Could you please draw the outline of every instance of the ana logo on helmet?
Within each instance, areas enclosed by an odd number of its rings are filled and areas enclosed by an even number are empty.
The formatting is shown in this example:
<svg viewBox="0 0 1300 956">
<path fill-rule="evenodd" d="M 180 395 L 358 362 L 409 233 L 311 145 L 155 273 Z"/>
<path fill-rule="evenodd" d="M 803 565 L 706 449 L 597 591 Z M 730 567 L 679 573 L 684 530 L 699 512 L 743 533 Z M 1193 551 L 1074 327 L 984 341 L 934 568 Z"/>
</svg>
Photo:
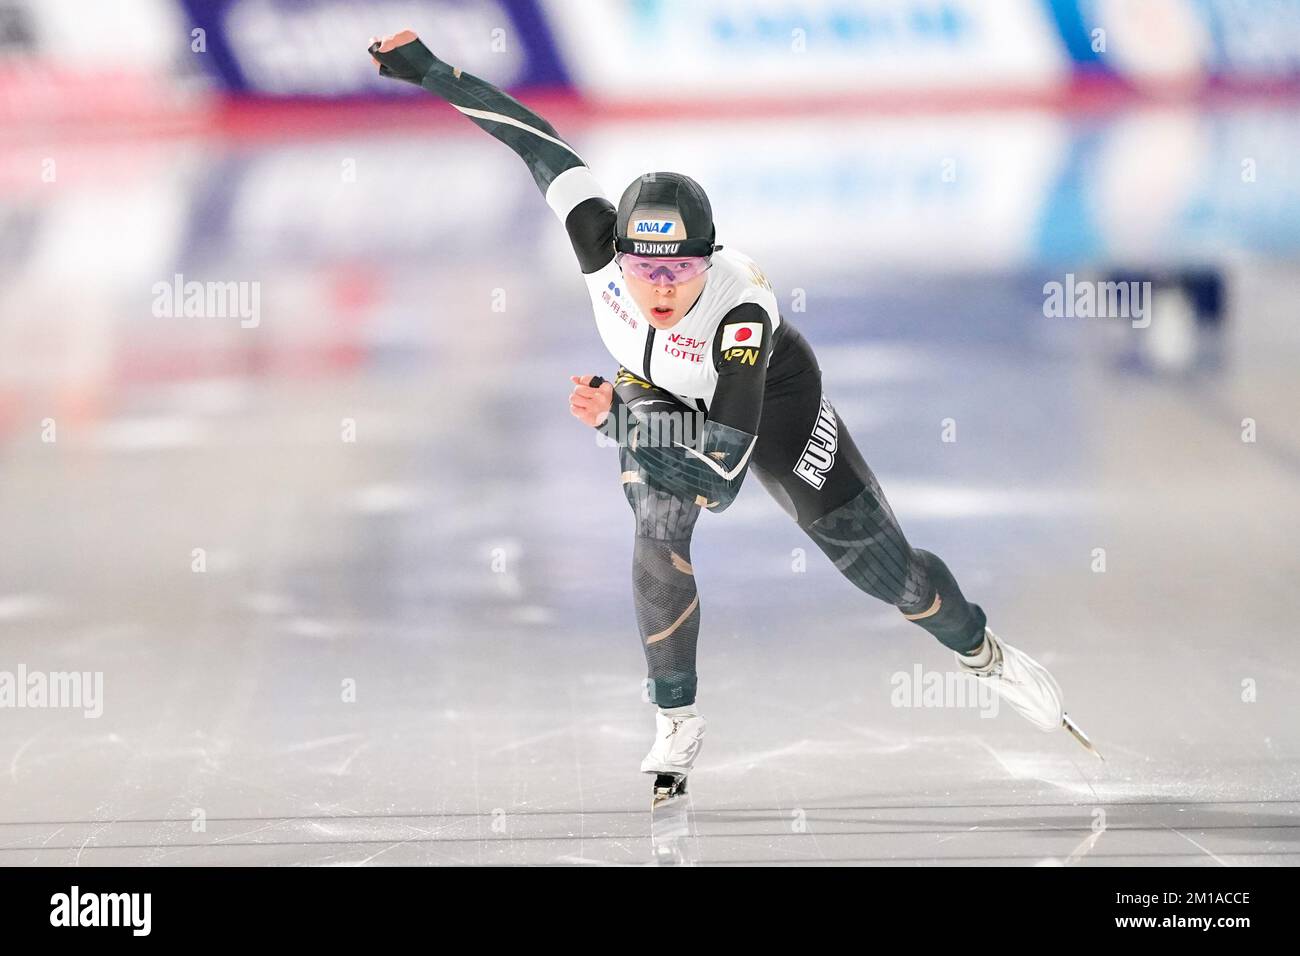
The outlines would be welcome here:
<svg viewBox="0 0 1300 956">
<path fill-rule="evenodd" d="M 654 234 L 668 236 L 673 234 L 677 224 L 670 220 L 637 220 L 634 224 L 634 234 Z"/>
</svg>

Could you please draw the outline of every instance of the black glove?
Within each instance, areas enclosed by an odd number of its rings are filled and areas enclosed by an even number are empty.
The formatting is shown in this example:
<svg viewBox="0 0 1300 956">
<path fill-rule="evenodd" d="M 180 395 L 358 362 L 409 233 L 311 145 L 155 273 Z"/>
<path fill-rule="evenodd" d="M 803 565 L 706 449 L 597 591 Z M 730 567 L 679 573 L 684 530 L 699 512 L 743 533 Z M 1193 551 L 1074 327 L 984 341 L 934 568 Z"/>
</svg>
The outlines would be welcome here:
<svg viewBox="0 0 1300 956">
<path fill-rule="evenodd" d="M 380 42 L 373 43 L 367 51 L 380 62 L 380 75 L 395 78 L 419 85 L 430 69 L 439 61 L 419 38 L 386 52 L 379 52 Z"/>
</svg>

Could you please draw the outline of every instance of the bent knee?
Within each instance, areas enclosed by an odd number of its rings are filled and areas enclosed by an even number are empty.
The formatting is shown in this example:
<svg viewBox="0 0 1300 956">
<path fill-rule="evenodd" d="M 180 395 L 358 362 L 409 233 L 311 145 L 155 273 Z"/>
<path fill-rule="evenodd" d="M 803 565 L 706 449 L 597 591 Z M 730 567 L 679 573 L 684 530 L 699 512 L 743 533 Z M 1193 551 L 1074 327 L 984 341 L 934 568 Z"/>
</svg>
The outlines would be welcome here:
<svg viewBox="0 0 1300 956">
<path fill-rule="evenodd" d="M 647 483 L 644 473 L 628 455 L 623 460 L 621 479 L 622 489 L 634 516 L 637 537 L 663 541 L 689 540 L 701 509 L 698 504 L 657 488 Z"/>
</svg>

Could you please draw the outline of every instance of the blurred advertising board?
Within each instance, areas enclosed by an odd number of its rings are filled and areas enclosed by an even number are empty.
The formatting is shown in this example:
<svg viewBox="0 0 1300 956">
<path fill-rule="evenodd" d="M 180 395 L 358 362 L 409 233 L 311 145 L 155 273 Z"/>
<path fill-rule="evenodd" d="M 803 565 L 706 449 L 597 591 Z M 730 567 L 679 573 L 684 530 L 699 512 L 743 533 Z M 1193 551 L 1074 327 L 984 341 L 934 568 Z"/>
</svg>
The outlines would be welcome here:
<svg viewBox="0 0 1300 956">
<path fill-rule="evenodd" d="M 1082 73 L 1104 72 L 1138 85 L 1199 87 L 1213 81 L 1243 81 L 1256 84 L 1264 80 L 1293 80 L 1300 77 L 1300 0 L 1044 0 L 1057 24 L 1064 45 Z"/>
<path fill-rule="evenodd" d="M 86 118 L 100 120 L 174 113 L 201 92 L 202 82 L 189 58 L 189 35 L 183 10 L 172 0 L 0 0 L 0 129 Z"/>
<path fill-rule="evenodd" d="M 662 95 L 710 98 L 775 97 L 913 89 L 1050 87 L 1068 78 L 1071 65 L 1048 10 L 1039 0 L 716 0 L 706 4 L 685 0 L 546 0 L 545 7 L 575 84 L 591 98 L 647 100 Z"/>
<path fill-rule="evenodd" d="M 1300 0 L 716 0 L 705 5 L 688 0 L 545 0 L 545 8 L 574 84 L 595 101 L 662 101 L 664 116 L 672 115 L 671 95 L 705 101 L 747 99 L 781 100 L 852 95 L 881 97 L 921 92 L 950 96 L 954 104 L 976 103 L 989 93 L 1015 91 L 1025 94 L 1056 90 L 1079 76 L 1116 80 L 1128 85 L 1194 90 L 1213 82 L 1247 83 L 1300 79 Z"/>
<path fill-rule="evenodd" d="M 409 27 L 428 37 L 430 46 L 440 57 L 505 88 L 564 86 L 568 81 L 550 38 L 550 28 L 534 0 L 297 0 L 179 0 L 189 19 L 207 34 L 206 68 L 230 91 L 270 96 L 337 97 L 360 95 L 401 95 L 419 92 L 412 86 L 380 78 L 365 50 L 369 38 Z"/>
</svg>

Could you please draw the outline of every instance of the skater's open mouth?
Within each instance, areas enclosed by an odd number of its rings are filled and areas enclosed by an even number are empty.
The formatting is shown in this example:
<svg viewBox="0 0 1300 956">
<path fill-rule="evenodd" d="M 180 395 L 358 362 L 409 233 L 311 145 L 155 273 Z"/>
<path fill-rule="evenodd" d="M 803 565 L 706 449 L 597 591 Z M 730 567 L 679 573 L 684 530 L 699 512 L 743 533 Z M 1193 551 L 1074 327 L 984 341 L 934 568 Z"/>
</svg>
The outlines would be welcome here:
<svg viewBox="0 0 1300 956">
<path fill-rule="evenodd" d="M 657 317 L 665 317 L 671 314 L 675 310 L 671 307 L 665 306 L 655 306 L 652 311 Z"/>
</svg>

